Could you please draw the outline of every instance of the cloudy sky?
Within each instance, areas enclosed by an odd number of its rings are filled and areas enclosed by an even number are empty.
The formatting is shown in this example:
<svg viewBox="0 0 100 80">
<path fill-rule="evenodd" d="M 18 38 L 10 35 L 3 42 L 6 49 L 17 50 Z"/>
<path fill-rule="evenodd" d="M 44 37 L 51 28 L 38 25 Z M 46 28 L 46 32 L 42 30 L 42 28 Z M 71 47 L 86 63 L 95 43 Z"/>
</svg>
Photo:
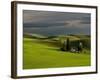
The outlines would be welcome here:
<svg viewBox="0 0 100 80">
<path fill-rule="evenodd" d="M 89 35 L 90 33 L 90 26 L 91 22 L 89 21 L 91 21 L 90 16 L 92 16 L 88 13 L 75 13 L 65 12 L 61 12 L 45 11 L 40 11 L 28 10 L 24 10 L 23 13 L 23 27 L 24 33 L 31 33 L 45 35 L 50 36 L 59 35 L 74 34 L 84 34 Z"/>
</svg>

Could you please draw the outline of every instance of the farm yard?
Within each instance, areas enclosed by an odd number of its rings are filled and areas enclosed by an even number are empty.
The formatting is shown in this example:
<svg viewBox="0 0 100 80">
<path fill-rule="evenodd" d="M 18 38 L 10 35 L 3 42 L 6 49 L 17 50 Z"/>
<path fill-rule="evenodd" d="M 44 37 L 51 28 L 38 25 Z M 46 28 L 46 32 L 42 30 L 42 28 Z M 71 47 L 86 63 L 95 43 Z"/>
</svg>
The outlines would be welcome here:
<svg viewBox="0 0 100 80">
<path fill-rule="evenodd" d="M 30 69 L 47 68 L 68 67 L 76 67 L 85 66 L 89 66 L 91 65 L 91 61 L 90 44 L 90 36 L 86 35 L 68 35 L 64 36 L 66 35 L 60 36 L 49 36 L 49 37 L 33 34 L 32 35 L 24 34 L 23 43 L 23 48 L 24 46 L 23 51 L 24 51 L 23 58 L 23 69 Z M 83 50 L 80 52 L 63 51 L 62 52 L 61 48 L 63 41 L 67 38 L 71 39 L 70 40 L 70 42 L 71 42 L 75 41 L 74 42 L 78 40 L 82 40 L 84 44 L 83 45 Z M 75 45 L 77 44 L 71 43 L 74 45 Z"/>
</svg>

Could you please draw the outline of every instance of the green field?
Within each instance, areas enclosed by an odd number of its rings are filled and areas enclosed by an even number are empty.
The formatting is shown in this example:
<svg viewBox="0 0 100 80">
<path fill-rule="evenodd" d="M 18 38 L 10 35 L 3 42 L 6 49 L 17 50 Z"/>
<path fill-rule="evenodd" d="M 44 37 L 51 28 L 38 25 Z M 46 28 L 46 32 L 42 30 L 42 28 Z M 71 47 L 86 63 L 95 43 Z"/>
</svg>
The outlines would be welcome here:
<svg viewBox="0 0 100 80">
<path fill-rule="evenodd" d="M 24 43 L 23 47 L 24 46 L 23 50 L 24 52 L 23 56 L 24 54 L 23 59 L 23 69 L 29 69 L 44 68 L 48 68 L 63 67 L 73 67 L 77 66 L 75 67 L 80 66 L 89 66 L 91 65 L 90 62 L 91 64 L 90 59 L 91 61 L 90 56 L 90 52 L 91 51 L 87 50 L 83 49 L 85 50 L 81 53 L 74 53 L 62 51 L 61 52 L 60 47 L 58 47 L 58 44 L 56 42 L 57 41 L 46 39 L 46 40 L 31 38 L 27 37 L 27 38 L 24 37 L 23 43 Z M 55 44 L 56 44 L 57 44 L 56 46 Z"/>
</svg>

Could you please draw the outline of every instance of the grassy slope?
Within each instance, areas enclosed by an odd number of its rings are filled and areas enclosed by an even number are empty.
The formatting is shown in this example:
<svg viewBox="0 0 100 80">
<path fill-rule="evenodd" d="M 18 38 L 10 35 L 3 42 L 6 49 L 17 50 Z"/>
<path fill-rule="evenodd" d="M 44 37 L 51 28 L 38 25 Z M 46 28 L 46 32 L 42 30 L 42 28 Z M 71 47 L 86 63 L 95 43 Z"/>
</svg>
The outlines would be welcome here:
<svg viewBox="0 0 100 80">
<path fill-rule="evenodd" d="M 54 46 L 52 46 L 48 44 L 48 45 L 44 43 L 40 42 L 42 43 L 38 43 L 38 41 L 34 39 L 33 40 L 28 38 L 24 38 L 24 58 L 23 56 L 24 60 L 22 61 L 24 61 L 23 65 L 24 67 L 22 68 L 27 69 L 41 68 L 45 68 L 60 67 L 64 67 L 79 66 L 89 66 L 90 64 L 90 54 L 86 53 L 88 54 L 83 53 L 82 55 L 82 53 L 78 54 L 77 53 L 75 54 L 73 53 L 60 51 L 59 48 L 58 48 Z"/>
</svg>

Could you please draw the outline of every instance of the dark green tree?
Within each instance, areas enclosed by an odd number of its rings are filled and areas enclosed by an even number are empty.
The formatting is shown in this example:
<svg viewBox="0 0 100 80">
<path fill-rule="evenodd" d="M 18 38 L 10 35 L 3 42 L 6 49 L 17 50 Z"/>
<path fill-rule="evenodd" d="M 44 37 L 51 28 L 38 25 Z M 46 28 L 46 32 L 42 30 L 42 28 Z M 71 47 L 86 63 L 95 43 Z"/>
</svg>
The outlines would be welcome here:
<svg viewBox="0 0 100 80">
<path fill-rule="evenodd" d="M 64 40 L 63 44 L 62 42 L 61 50 L 64 51 L 70 51 L 70 41 L 68 37 L 66 40 Z"/>
<path fill-rule="evenodd" d="M 78 51 L 81 52 L 83 51 L 83 46 L 82 42 L 79 41 L 78 44 Z"/>
<path fill-rule="evenodd" d="M 66 51 L 70 51 L 70 42 L 69 38 L 67 38 L 66 43 Z"/>
</svg>

